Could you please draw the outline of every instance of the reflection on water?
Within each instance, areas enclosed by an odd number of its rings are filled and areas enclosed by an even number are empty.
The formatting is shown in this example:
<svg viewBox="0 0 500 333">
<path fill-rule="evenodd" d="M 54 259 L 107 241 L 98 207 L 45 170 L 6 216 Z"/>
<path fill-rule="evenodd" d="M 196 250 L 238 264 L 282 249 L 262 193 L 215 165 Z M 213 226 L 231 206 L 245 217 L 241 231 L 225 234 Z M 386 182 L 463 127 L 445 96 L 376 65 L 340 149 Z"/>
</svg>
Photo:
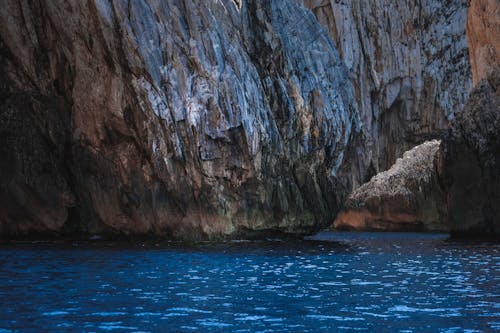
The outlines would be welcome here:
<svg viewBox="0 0 500 333">
<path fill-rule="evenodd" d="M 444 235 L 386 233 L 322 233 L 307 241 L 234 242 L 219 244 L 206 243 L 193 246 L 173 244 L 125 246 L 117 244 L 21 244 L 0 246 L 0 332 L 74 332 L 172 332 L 217 331 L 228 332 L 315 332 L 322 331 L 461 332 L 500 331 L 500 244 L 448 241 Z"/>
</svg>

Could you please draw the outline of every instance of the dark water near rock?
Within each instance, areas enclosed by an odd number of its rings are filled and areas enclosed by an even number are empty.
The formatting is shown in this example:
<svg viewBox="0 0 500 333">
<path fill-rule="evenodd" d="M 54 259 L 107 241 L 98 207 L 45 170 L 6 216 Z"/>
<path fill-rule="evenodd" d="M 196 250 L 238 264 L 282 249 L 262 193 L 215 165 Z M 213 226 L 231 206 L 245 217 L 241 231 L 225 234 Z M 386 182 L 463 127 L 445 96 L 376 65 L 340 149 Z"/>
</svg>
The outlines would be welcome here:
<svg viewBox="0 0 500 333">
<path fill-rule="evenodd" d="M 232 242 L 220 244 L 127 246 L 116 244 L 22 244 L 0 245 L 0 332 L 191 332 L 195 331 L 250 332 L 315 332 L 326 331 L 455 332 L 500 331 L 500 244 L 448 241 L 444 235 L 381 233 L 324 233 L 309 241 Z"/>
</svg>

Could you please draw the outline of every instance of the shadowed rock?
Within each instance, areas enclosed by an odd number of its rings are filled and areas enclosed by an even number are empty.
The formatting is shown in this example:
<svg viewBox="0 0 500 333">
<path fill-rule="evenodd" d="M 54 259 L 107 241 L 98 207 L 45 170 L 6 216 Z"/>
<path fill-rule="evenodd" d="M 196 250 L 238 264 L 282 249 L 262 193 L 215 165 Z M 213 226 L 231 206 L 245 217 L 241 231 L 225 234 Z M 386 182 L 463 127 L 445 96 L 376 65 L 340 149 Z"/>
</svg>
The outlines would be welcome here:
<svg viewBox="0 0 500 333">
<path fill-rule="evenodd" d="M 450 131 L 443 143 L 443 148 L 440 154 L 440 173 L 447 192 L 448 223 L 453 235 L 468 236 L 477 235 L 493 237 L 500 235 L 500 2 L 493 0 L 472 0 L 468 13 L 467 36 L 475 86 L 463 110 L 452 123 Z"/>
<path fill-rule="evenodd" d="M 489 76 L 479 82 L 472 92 L 470 98 L 463 111 L 453 124 L 449 135 L 444 142 L 441 154 L 442 164 L 440 175 L 443 179 L 447 193 L 448 223 L 451 228 L 451 232 L 456 235 L 469 236 L 475 235 L 490 236 L 500 235 L 500 67 L 490 72 Z"/>
</svg>

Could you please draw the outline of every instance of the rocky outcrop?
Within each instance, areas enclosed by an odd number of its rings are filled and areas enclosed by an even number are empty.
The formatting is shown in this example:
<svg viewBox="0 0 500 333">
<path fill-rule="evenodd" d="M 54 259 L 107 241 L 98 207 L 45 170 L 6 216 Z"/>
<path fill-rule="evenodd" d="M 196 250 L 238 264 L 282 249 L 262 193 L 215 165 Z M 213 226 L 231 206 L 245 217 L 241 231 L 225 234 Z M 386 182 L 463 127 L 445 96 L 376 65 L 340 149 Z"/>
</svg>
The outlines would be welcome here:
<svg viewBox="0 0 500 333">
<path fill-rule="evenodd" d="M 469 236 L 476 235 L 496 236 L 500 235 L 500 67 L 493 71 L 475 87 L 464 109 L 453 124 L 449 135 L 444 142 L 441 154 L 442 164 L 440 174 L 447 191 L 448 223 L 451 229 L 452 234 Z"/>
<path fill-rule="evenodd" d="M 500 2 L 497 0 L 471 0 L 468 12 L 466 33 L 469 47 L 470 59 L 474 84 L 475 85 L 481 80 L 486 78 L 492 71 L 495 67 L 500 66 Z"/>
<path fill-rule="evenodd" d="M 467 236 L 478 234 L 491 236 L 499 234 L 500 172 L 500 100 L 499 95 L 500 69 L 499 65 L 500 29 L 500 5 L 498 1 L 476 0 L 469 2 L 467 25 L 467 37 L 474 84 L 478 84 L 471 94 L 462 111 L 454 113 L 453 109 L 459 110 L 468 94 L 469 82 L 460 78 L 466 68 L 464 55 L 455 48 L 463 46 L 463 39 L 457 38 L 460 29 L 458 24 L 463 18 L 463 2 L 453 1 L 441 4 L 432 2 L 418 3 L 419 17 L 415 18 L 413 28 L 407 31 L 420 28 L 419 21 L 435 27 L 410 39 L 408 46 L 414 46 L 423 40 L 432 41 L 414 49 L 412 54 L 421 68 L 410 64 L 407 68 L 427 73 L 423 76 L 416 75 L 408 86 L 421 87 L 422 96 L 443 96 L 447 94 L 454 102 L 445 107 L 435 107 L 435 115 L 446 115 L 450 123 L 450 129 L 436 158 L 437 144 L 433 147 L 424 168 L 418 157 L 424 146 L 417 147 L 410 151 L 388 171 L 379 174 L 352 194 L 348 200 L 346 209 L 335 219 L 334 226 L 338 228 L 396 230 L 440 230 Z M 355 17 L 362 17 L 367 8 L 377 13 L 377 5 L 360 7 L 355 1 L 348 5 L 316 1 L 312 2 L 318 16 L 329 26 L 332 33 L 339 36 L 348 24 L 328 18 L 328 10 L 333 9 L 334 14 L 340 8 L 348 8 L 348 12 L 356 12 Z M 384 38 L 392 41 L 396 54 L 401 44 L 378 32 L 360 40 L 376 40 L 375 49 L 384 44 Z M 399 4 L 388 10 L 398 14 L 402 21 L 406 21 L 409 7 Z M 409 114 L 430 114 L 431 118 L 424 117 L 418 120 L 432 119 L 432 103 L 426 103 L 421 111 L 409 112 Z M 452 49 L 456 57 L 439 70 L 431 68 L 447 57 Z M 390 52 L 379 67 L 386 68 L 385 73 L 390 73 L 393 62 Z M 446 82 L 449 78 L 451 84 L 442 86 L 443 91 L 426 84 L 430 82 Z M 430 132 L 445 128 L 447 124 L 434 117 L 436 127 Z M 441 52 L 421 52 L 417 50 L 437 50 L 436 41 L 442 47 Z M 428 56 L 432 56 L 433 62 L 421 62 Z M 377 58 L 367 57 L 375 64 L 379 63 Z M 392 137 L 398 139 L 406 137 L 400 133 Z M 353 52 L 344 47 L 343 55 L 348 54 Z M 363 118 L 366 114 L 366 109 L 361 102 Z M 387 133 L 382 132 L 381 142 L 387 138 Z M 387 140 L 383 145 L 390 149 L 391 143 Z M 403 63 L 392 68 L 405 68 Z M 337 39 L 340 46 L 346 39 Z M 395 20 L 388 20 L 391 28 Z M 361 48 L 365 55 L 371 52 Z M 431 87 L 434 92 L 424 92 Z M 437 103 L 446 99 L 438 97 Z M 419 124 L 412 129 L 419 131 Z M 421 81 L 422 77 L 433 78 Z M 389 90 L 385 89 L 385 99 Z M 406 56 L 400 59 L 413 59 Z"/>
<path fill-rule="evenodd" d="M 443 143 L 440 155 L 440 176 L 447 192 L 448 223 L 452 234 L 463 236 L 479 235 L 491 237 L 500 235 L 500 93 L 500 5 L 499 1 L 473 0 L 470 4 L 467 26 L 467 35 L 474 82 L 475 86 L 464 108 L 451 125 L 450 131 Z"/>
<path fill-rule="evenodd" d="M 441 141 L 433 140 L 422 144 L 404 153 L 389 170 L 378 174 L 351 194 L 348 199 L 345 208 L 336 218 L 333 225 L 335 229 L 364 230 L 403 231 L 447 231 L 447 226 L 443 223 L 445 215 L 445 199 L 438 180 L 435 161 Z"/>
<path fill-rule="evenodd" d="M 0 170 L 0 234 L 9 237 L 33 233 L 147 235 L 186 239 L 221 237 L 247 231 L 272 230 L 297 233 L 315 230 L 328 224 L 351 185 L 359 180 L 346 170 L 344 155 L 357 153 L 346 149 L 360 130 L 361 124 L 349 75 L 332 41 L 310 12 L 294 1 L 171 0 L 165 1 L 131 1 L 95 0 L 46 1 L 4 0 L 0 9 L 0 134 L 2 140 Z"/>
<path fill-rule="evenodd" d="M 374 1 L 356 0 L 349 1 L 327 0 L 303 0 L 334 39 L 342 58 L 348 67 L 353 81 L 366 137 L 362 153 L 365 159 L 371 162 L 374 171 L 383 171 L 390 167 L 403 152 L 426 140 L 440 137 L 466 101 L 471 88 L 471 78 L 465 31 L 467 12 L 467 0 L 433 1 L 404 1 L 381 0 Z"/>
</svg>

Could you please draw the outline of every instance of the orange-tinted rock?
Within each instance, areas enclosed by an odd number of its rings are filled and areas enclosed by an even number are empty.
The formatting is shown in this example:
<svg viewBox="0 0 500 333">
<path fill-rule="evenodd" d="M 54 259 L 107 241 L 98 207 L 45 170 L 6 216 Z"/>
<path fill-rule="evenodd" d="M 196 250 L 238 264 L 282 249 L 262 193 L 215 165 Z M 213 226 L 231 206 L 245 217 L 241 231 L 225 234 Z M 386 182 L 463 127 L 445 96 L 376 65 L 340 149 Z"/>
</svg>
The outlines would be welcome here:
<svg viewBox="0 0 500 333">
<path fill-rule="evenodd" d="M 477 85 L 479 81 L 487 77 L 496 66 L 500 65 L 500 1 L 496 0 L 471 0 L 468 12 L 466 33 L 469 47 L 470 60 L 474 84 Z"/>
<path fill-rule="evenodd" d="M 244 230 L 270 230 L 293 233 L 309 232 L 327 226 L 349 188 L 348 173 L 341 174 L 346 148 L 359 132 L 361 125 L 348 73 L 328 35 L 308 10 L 294 1 L 206 1 L 202 0 L 128 1 L 90 0 L 46 1 L 4 0 L 0 8 L 0 235 L 9 237 L 40 232 L 77 235 L 99 234 L 156 236 L 180 239 L 195 239 L 232 236 Z"/>
<path fill-rule="evenodd" d="M 463 110 L 451 124 L 451 130 L 443 142 L 443 148 L 440 154 L 440 164 L 439 173 L 447 193 L 447 209 L 448 223 L 453 234 L 464 236 L 478 235 L 492 237 L 500 235 L 500 2 L 496 0 L 472 0 L 469 7 L 467 30 L 471 62 L 475 86 Z"/>
</svg>

